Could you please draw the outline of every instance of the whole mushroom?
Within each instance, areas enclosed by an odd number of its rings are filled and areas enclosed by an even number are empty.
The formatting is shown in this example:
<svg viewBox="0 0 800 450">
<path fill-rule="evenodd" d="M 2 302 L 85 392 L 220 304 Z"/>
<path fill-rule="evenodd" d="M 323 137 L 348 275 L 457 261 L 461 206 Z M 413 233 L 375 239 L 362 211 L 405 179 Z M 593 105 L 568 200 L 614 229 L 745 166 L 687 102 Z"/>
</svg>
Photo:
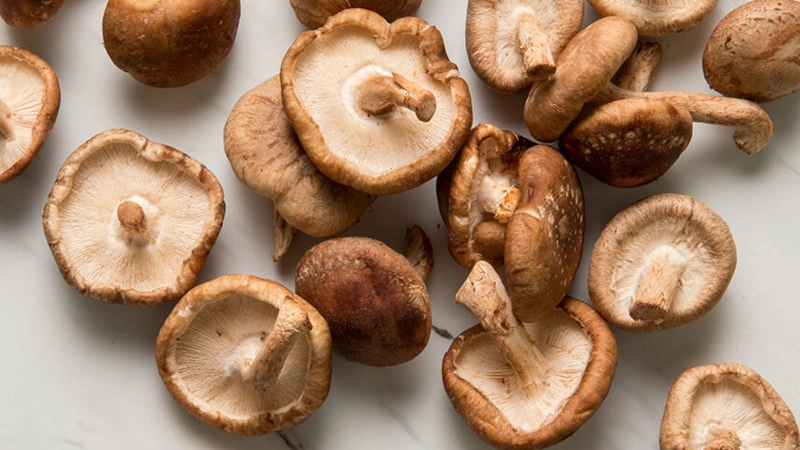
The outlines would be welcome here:
<svg viewBox="0 0 800 450">
<path fill-rule="evenodd" d="M 421 4 L 421 0 L 290 0 L 290 4 L 293 9 L 298 20 L 309 29 L 318 28 L 325 24 L 328 18 L 345 9 L 352 8 L 362 8 L 372 10 L 391 22 L 401 17 L 412 15 L 417 11 Z"/>
<path fill-rule="evenodd" d="M 718 0 L 680 0 L 664 1 L 642 0 L 588 0 L 589 4 L 593 7 L 603 16 L 616 16 L 623 17 L 633 23 L 641 36 L 657 37 L 690 30 L 707 18 L 717 5 Z"/>
<path fill-rule="evenodd" d="M 56 14 L 63 4 L 65 0 L 0 0 L 0 17 L 8 24 L 15 27 L 24 28 L 31 28 L 36 27 L 50 20 Z"/>
</svg>

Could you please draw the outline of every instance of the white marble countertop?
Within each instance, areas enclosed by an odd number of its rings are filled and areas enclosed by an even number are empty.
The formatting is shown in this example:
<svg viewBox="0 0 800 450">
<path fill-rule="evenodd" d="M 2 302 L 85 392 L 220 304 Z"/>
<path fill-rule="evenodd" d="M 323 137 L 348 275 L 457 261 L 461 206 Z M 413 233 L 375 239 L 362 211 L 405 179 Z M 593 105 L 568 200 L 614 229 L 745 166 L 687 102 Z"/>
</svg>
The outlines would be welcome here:
<svg viewBox="0 0 800 450">
<path fill-rule="evenodd" d="M 274 279 L 294 289 L 294 269 L 303 252 L 319 240 L 300 235 L 285 260 L 272 263 L 272 204 L 237 182 L 222 149 L 222 127 L 232 106 L 243 93 L 277 72 L 283 53 L 302 30 L 286 0 L 242 0 L 242 17 L 234 49 L 222 66 L 203 80 L 182 88 L 165 90 L 146 87 L 114 67 L 104 51 L 100 28 L 104 1 L 68 1 L 52 21 L 34 30 L 18 30 L 0 24 L 0 43 L 24 47 L 44 57 L 58 73 L 62 90 L 62 107 L 51 136 L 25 173 L 0 189 L 0 274 L 3 308 L 0 318 L 0 449 L 218 449 L 358 449 L 362 448 L 479 449 L 487 447 L 462 423 L 445 394 L 441 379 L 441 360 L 452 338 L 476 322 L 467 312 L 454 304 L 454 295 L 468 273 L 450 257 L 445 244 L 446 232 L 438 214 L 433 181 L 406 193 L 381 198 L 346 235 L 371 236 L 399 249 L 406 227 L 418 223 L 433 239 L 436 263 L 428 283 L 436 332 L 423 353 L 411 362 L 392 368 L 372 369 L 334 358 L 332 388 L 326 403 L 303 424 L 284 432 L 246 438 L 222 432 L 192 417 L 173 401 L 159 378 L 154 360 L 154 340 L 173 303 L 146 309 L 104 304 L 74 292 L 62 279 L 46 243 L 41 224 L 42 209 L 57 172 L 67 155 L 94 134 L 112 128 L 127 128 L 184 151 L 207 165 L 222 180 L 228 210 L 219 239 L 199 277 L 202 282 L 227 273 L 244 273 Z M 592 245 L 606 222 L 617 212 L 638 199 L 654 193 L 671 192 L 694 195 L 714 209 L 729 223 L 738 247 L 738 268 L 726 295 L 714 310 L 691 324 L 661 333 L 637 334 L 613 329 L 619 348 L 619 365 L 609 396 L 595 415 L 575 434 L 555 449 L 657 449 L 660 422 L 669 387 L 681 372 L 693 366 L 728 361 L 743 363 L 760 372 L 777 390 L 795 413 L 800 413 L 800 337 L 797 274 L 800 257 L 800 126 L 800 98 L 797 93 L 764 105 L 777 130 L 770 144 L 757 156 L 747 157 L 734 146 L 730 129 L 697 124 L 692 144 L 671 171 L 655 184 L 626 190 L 607 187 L 581 172 L 586 200 L 587 228 L 583 259 L 571 293 L 587 302 L 587 268 Z M 475 123 L 487 122 L 528 135 L 521 116 L 525 96 L 494 94 L 478 80 L 467 61 L 464 39 L 466 0 L 425 0 L 418 14 L 443 32 L 449 54 L 471 87 Z M 710 93 L 701 71 L 702 48 L 714 25 L 741 0 L 722 0 L 714 13 L 695 30 L 659 40 L 664 48 L 664 62 L 652 90 L 692 90 Z M 587 22 L 597 15 L 587 6 Z"/>
</svg>

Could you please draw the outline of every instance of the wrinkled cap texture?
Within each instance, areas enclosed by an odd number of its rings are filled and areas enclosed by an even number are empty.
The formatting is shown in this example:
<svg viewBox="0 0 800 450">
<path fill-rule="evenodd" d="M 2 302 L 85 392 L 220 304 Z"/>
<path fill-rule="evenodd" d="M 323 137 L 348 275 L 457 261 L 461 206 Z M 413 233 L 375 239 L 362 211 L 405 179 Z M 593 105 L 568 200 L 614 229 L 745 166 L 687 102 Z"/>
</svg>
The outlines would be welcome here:
<svg viewBox="0 0 800 450">
<path fill-rule="evenodd" d="M 735 363 L 723 363 L 696 367 L 686 371 L 678 378 L 670 391 L 661 425 L 660 440 L 662 450 L 704 449 L 724 449 L 728 448 L 790 450 L 800 447 L 797 423 L 789 408 L 772 386 L 751 368 Z M 720 445 L 728 442 L 740 445 L 725 447 Z"/>
<path fill-rule="evenodd" d="M 787 0 L 758 0 L 745 3 L 724 17 L 713 31 L 706 45 L 703 57 L 703 68 L 705 77 L 711 88 L 727 96 L 744 98 L 757 102 L 768 102 L 800 89 L 800 64 L 797 56 L 800 52 L 800 2 Z"/>
<path fill-rule="evenodd" d="M 374 12 L 361 9 L 348 9 L 334 16 L 320 29 L 303 33 L 293 44 L 283 59 L 281 77 L 284 107 L 306 152 L 318 168 L 333 180 L 361 191 L 377 195 L 396 193 L 413 188 L 434 177 L 445 168 L 463 144 L 472 122 L 471 100 L 466 83 L 460 76 L 456 66 L 447 59 L 442 37 L 438 30 L 417 18 L 402 18 L 390 24 Z M 435 113 L 424 123 L 411 110 L 400 107 L 390 108 L 382 114 L 367 114 L 362 102 L 376 99 L 367 94 L 373 80 L 390 78 L 397 74 L 435 97 Z"/>
<path fill-rule="evenodd" d="M 713 10 L 717 4 L 717 0 L 589 0 L 589 4 L 595 8 L 602 16 L 620 16 L 634 23 L 642 36 L 657 37 L 673 33 L 690 30 L 704 20 Z"/>
<path fill-rule="evenodd" d="M 246 93 L 234 106 L 225 125 L 224 144 L 226 154 L 237 178 L 250 189 L 275 201 L 275 207 L 287 223 L 307 234 L 319 237 L 333 236 L 344 231 L 356 222 L 373 201 L 375 197 L 334 182 L 318 170 L 302 148 L 282 106 L 279 76 L 274 76 Z"/>
<path fill-rule="evenodd" d="M 54 124 L 60 105 L 60 88 L 56 75 L 48 64 L 35 54 L 20 48 L 8 46 L 0 46 L 0 120 L 0 183 L 5 183 L 19 175 L 30 163 L 43 144 Z"/>
<path fill-rule="evenodd" d="M 215 176 L 201 163 L 176 149 L 149 141 L 139 134 L 124 130 L 111 130 L 96 135 L 72 153 L 64 163 L 49 195 L 44 211 L 44 228 L 48 243 L 65 280 L 81 293 L 109 302 L 148 305 L 179 298 L 193 286 L 221 228 L 225 209 L 222 188 Z M 125 225 L 123 204 L 139 211 L 137 227 Z"/>
<path fill-rule="evenodd" d="M 470 0 L 468 4 L 466 24 L 466 45 L 470 62 L 477 75 L 492 88 L 504 92 L 519 92 L 529 88 L 536 78 L 526 67 L 525 52 L 528 47 L 540 45 L 554 58 L 558 56 L 570 40 L 580 29 L 583 20 L 584 4 L 583 0 L 510 0 Z"/>
<path fill-rule="evenodd" d="M 24 28 L 32 28 L 40 25 L 50 20 L 56 14 L 63 4 L 65 0 L 0 0 L 0 17 L 8 24 L 15 27 Z"/>
<path fill-rule="evenodd" d="M 457 337 L 446 354 L 443 363 L 443 373 L 445 388 L 455 409 L 468 425 L 484 440 L 496 448 L 509 449 L 545 448 L 568 437 L 587 421 L 598 408 L 608 393 L 616 366 L 617 352 L 613 336 L 603 320 L 588 304 L 572 298 L 567 298 L 537 323 L 524 323 L 525 329 L 546 360 L 547 369 L 534 398 L 526 400 L 519 390 L 516 376 L 497 348 L 491 336 L 479 325 L 469 329 Z"/>
<path fill-rule="evenodd" d="M 471 268 L 478 260 L 486 260 L 496 266 L 502 265 L 506 223 L 513 212 L 519 199 L 519 184 L 517 173 L 520 157 L 525 150 L 535 144 L 513 132 L 501 130 L 493 125 L 479 123 L 470 133 L 462 149 L 454 160 L 437 178 L 437 194 L 440 212 L 446 225 L 448 234 L 448 249 L 455 260 L 464 267 Z"/>
<path fill-rule="evenodd" d="M 620 212 L 608 223 L 595 244 L 589 268 L 589 293 L 596 309 L 611 324 L 630 331 L 658 331 L 682 325 L 698 318 L 714 307 L 722 297 L 732 279 L 736 264 L 736 248 L 728 224 L 705 204 L 692 197 L 676 194 L 659 194 L 642 200 Z M 639 298 L 640 286 L 647 286 L 656 290 L 667 290 L 665 310 L 663 316 L 636 320 L 631 315 L 631 307 Z M 675 274 L 670 276 L 662 275 L 668 272 Z"/>
<path fill-rule="evenodd" d="M 206 422 L 230 432 L 245 435 L 257 435 L 294 426 L 302 422 L 321 406 L 329 393 L 331 372 L 330 332 L 324 320 L 310 305 L 277 282 L 244 275 L 227 275 L 195 287 L 182 298 L 165 322 L 159 334 L 156 347 L 156 358 L 160 374 L 171 395 L 188 411 Z M 279 312 L 288 297 L 306 312 L 312 327 L 293 344 L 275 383 L 265 389 L 256 389 L 243 381 L 240 371 L 254 360 L 259 349 L 275 327 Z"/>
<path fill-rule="evenodd" d="M 362 8 L 374 11 L 382 16 L 388 21 L 393 21 L 398 18 L 414 14 L 420 6 L 422 0 L 289 0 L 291 5 L 299 21 L 308 28 L 319 28 L 332 16 L 345 9 L 352 8 Z"/>
</svg>

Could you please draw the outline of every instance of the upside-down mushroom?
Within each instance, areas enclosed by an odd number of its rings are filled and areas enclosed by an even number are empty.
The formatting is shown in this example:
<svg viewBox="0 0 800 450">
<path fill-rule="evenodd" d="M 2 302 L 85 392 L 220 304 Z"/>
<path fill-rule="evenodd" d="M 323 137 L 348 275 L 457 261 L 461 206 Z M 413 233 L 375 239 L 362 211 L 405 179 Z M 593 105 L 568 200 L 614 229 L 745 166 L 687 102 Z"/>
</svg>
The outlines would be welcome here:
<svg viewBox="0 0 800 450">
<path fill-rule="evenodd" d="M 750 449 L 793 450 L 800 448 L 800 440 L 797 422 L 789 408 L 772 386 L 751 368 L 735 363 L 722 363 L 691 368 L 679 376 L 670 391 L 661 425 L 660 438 L 661 450 L 746 450 Z"/>
<path fill-rule="evenodd" d="M 736 248 L 729 228 L 725 221 L 706 205 L 692 197 L 676 194 L 659 194 L 645 199 L 618 213 L 603 230 L 594 247 L 589 268 L 589 293 L 596 310 L 611 324 L 630 331 L 657 331 L 672 328 L 697 319 L 715 306 L 724 294 L 733 276 L 737 259 Z"/>
<path fill-rule="evenodd" d="M 418 10 L 422 0 L 290 0 L 290 4 L 294 11 L 297 18 L 302 24 L 311 29 L 321 27 L 332 16 L 345 9 L 352 8 L 362 8 L 374 11 L 390 22 L 402 17 L 412 15 Z"/>
<path fill-rule="evenodd" d="M 467 308 L 481 322 L 457 337 L 445 355 L 442 370 L 445 389 L 455 409 L 469 427 L 485 441 L 499 449 L 540 449 L 554 444 L 570 436 L 592 416 L 608 394 L 617 364 L 617 350 L 614 338 L 605 322 L 588 304 L 568 297 L 536 323 L 523 323 L 513 315 L 509 298 L 498 275 L 489 263 L 478 262 L 456 295 L 456 302 Z"/>
<path fill-rule="evenodd" d="M 170 393 L 179 404 L 192 414 L 210 424 L 229 432 L 246 435 L 256 435 L 291 427 L 300 424 L 322 405 L 329 392 L 331 379 L 331 336 L 326 322 L 312 306 L 277 282 L 244 275 L 226 275 L 195 287 L 180 300 L 162 326 L 156 345 L 156 360 L 161 378 Z"/>
<path fill-rule="evenodd" d="M 461 78 L 455 64 L 447 59 L 442 37 L 438 30 L 421 19 L 412 17 L 401 18 L 390 24 L 374 12 L 361 9 L 347 9 L 330 18 L 322 28 L 301 34 L 286 53 L 280 71 L 284 107 L 303 147 L 318 169 L 335 181 L 369 194 L 380 195 L 401 192 L 417 186 L 434 177 L 446 167 L 463 144 L 472 123 L 471 100 L 466 82 Z"/>
<path fill-rule="evenodd" d="M 623 17 L 633 23 L 641 36 L 657 37 L 692 29 L 705 19 L 713 11 L 717 4 L 717 0 L 588 0 L 590 5 L 596 9 L 602 16 L 616 16 Z"/>
<path fill-rule="evenodd" d="M 28 166 L 43 144 L 52 129 L 59 110 L 61 95 L 57 76 L 50 66 L 38 56 L 24 49 L 10 46 L 0 46 L 0 77 L 3 81 L 0 85 L 0 184 L 7 182 L 19 175 Z"/>
<path fill-rule="evenodd" d="M 213 173 L 198 161 L 174 148 L 152 142 L 135 132 L 124 130 L 109 130 L 93 137 L 75 151 L 66 159 L 50 192 L 43 214 L 44 231 L 55 260 L 66 282 L 83 294 L 105 301 L 146 306 L 179 298 L 193 286 L 221 228 L 225 210 L 222 187 Z"/>
</svg>

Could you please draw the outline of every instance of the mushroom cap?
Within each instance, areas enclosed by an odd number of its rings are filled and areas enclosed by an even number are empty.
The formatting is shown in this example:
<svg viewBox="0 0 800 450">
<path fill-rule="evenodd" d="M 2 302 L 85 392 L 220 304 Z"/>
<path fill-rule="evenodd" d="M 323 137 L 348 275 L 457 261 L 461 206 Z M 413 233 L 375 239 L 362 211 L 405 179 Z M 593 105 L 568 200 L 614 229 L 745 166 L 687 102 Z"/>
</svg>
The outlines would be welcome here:
<svg viewBox="0 0 800 450">
<path fill-rule="evenodd" d="M 64 0 L 0 0 L 0 17 L 9 25 L 21 28 L 32 28 L 40 25 L 50 20 L 58 11 L 63 4 Z"/>
<path fill-rule="evenodd" d="M 232 48 L 237 33 L 240 14 L 240 0 L 176 0 L 167 2 L 154 0 L 109 0 L 104 13 L 102 24 L 104 46 L 113 63 L 142 83 L 156 87 L 178 87 L 197 81 L 215 69 L 225 58 Z"/>
<path fill-rule="evenodd" d="M 586 111 L 567 130 L 560 139 L 560 148 L 572 163 L 606 184 L 619 187 L 632 187 L 644 185 L 657 179 L 669 169 L 688 146 L 692 138 L 693 124 L 691 115 L 687 110 L 665 102 L 643 98 L 614 101 Z"/>
<path fill-rule="evenodd" d="M 644 199 L 625 209 L 612 218 L 598 238 L 591 257 L 588 279 L 590 296 L 597 311 L 611 324 L 630 331 L 657 331 L 672 328 L 695 320 L 713 308 L 721 298 L 733 277 L 737 259 L 736 248 L 728 224 L 708 206 L 693 197 L 676 194 L 659 194 Z M 644 281 L 639 279 L 645 268 L 657 254 L 669 255 L 670 261 L 686 266 L 676 283 L 676 288 L 665 317 L 657 320 L 635 320 L 629 311 L 639 286 Z"/>
<path fill-rule="evenodd" d="M 739 6 L 722 19 L 711 34 L 703 53 L 703 68 L 705 77 L 711 88 L 727 96 L 744 98 L 757 102 L 768 102 L 800 89 L 800 65 L 796 59 L 800 51 L 800 4 L 796 1 L 774 0 L 754 0 Z"/>
<path fill-rule="evenodd" d="M 345 359 L 375 367 L 397 365 L 411 360 L 426 348 L 432 327 L 430 302 L 424 281 L 404 257 L 379 241 L 363 237 L 344 237 L 327 240 L 309 249 L 298 264 L 296 278 L 296 292 L 318 310 L 330 326 L 335 352 Z"/>
<path fill-rule="evenodd" d="M 307 154 L 321 171 L 335 181 L 374 195 L 391 194 L 411 189 L 434 177 L 445 168 L 461 147 L 471 126 L 472 118 L 471 97 L 466 83 L 460 76 L 455 64 L 448 60 L 440 32 L 421 19 L 412 17 L 401 18 L 390 24 L 376 13 L 362 9 L 347 9 L 330 18 L 323 28 L 301 34 L 285 55 L 280 72 L 284 107 Z M 429 122 L 422 122 L 409 110 L 397 108 L 382 116 L 369 115 L 357 105 L 364 81 L 377 76 L 390 76 L 393 72 L 434 94 L 437 108 Z"/>
<path fill-rule="evenodd" d="M 704 448 L 718 437 L 720 432 L 733 432 L 741 442 L 741 449 L 764 449 L 787 450 L 798 449 L 800 442 L 797 422 L 786 404 L 772 386 L 751 368 L 735 363 L 722 363 L 691 368 L 680 375 L 670 391 L 661 425 L 660 440 L 662 450 L 675 450 L 693 448 Z"/>
<path fill-rule="evenodd" d="M 518 188 L 517 170 L 521 153 L 535 144 L 512 131 L 504 131 L 490 124 L 478 124 L 470 133 L 463 147 L 455 159 L 437 178 L 437 194 L 440 212 L 447 228 L 448 238 L 448 249 L 455 260 L 462 266 L 470 268 L 479 260 L 485 260 L 496 266 L 503 265 L 503 244 L 505 236 L 505 224 L 498 221 L 494 214 L 486 211 L 484 204 L 488 198 L 505 195 L 508 190 Z M 513 210 L 503 211 L 509 215 Z"/>
<path fill-rule="evenodd" d="M 445 389 L 456 411 L 473 431 L 495 448 L 510 449 L 545 448 L 570 436 L 592 416 L 608 394 L 617 363 L 617 350 L 614 338 L 605 322 L 588 304 L 567 296 L 557 307 L 552 309 L 538 322 L 524 324 L 526 330 L 545 358 L 548 364 L 543 387 L 535 399 L 526 402 L 518 390 L 517 378 L 497 349 L 490 335 L 479 325 L 470 328 L 456 338 L 444 357 L 442 371 Z"/>
<path fill-rule="evenodd" d="M 556 60 L 556 73 L 547 80 L 533 85 L 527 98 L 524 109 L 524 119 L 533 137 L 540 141 L 548 142 L 556 140 L 580 113 L 585 103 L 597 96 L 608 83 L 634 50 L 638 41 L 636 29 L 631 22 L 620 17 L 605 17 L 594 22 L 574 36 Z"/>
<path fill-rule="evenodd" d="M 124 130 L 110 130 L 96 135 L 77 149 L 66 159 L 50 192 L 43 214 L 44 232 L 57 264 L 67 283 L 82 293 L 104 301 L 146 306 L 179 298 L 193 286 L 221 228 L 225 210 L 222 187 L 216 177 L 200 162 L 171 147 L 151 142 L 135 132 Z M 127 201 L 136 203 L 144 214 L 149 230 L 142 238 L 134 238 L 127 232 L 118 217 L 120 206 Z"/>
<path fill-rule="evenodd" d="M 508 290 L 511 299 L 514 315 L 524 322 L 533 322 L 539 320 L 561 301 L 569 290 L 581 259 L 584 229 L 584 208 L 582 188 L 577 174 L 572 166 L 557 150 L 545 145 L 538 145 L 527 150 L 520 159 L 518 176 L 522 195 L 518 205 L 506 227 L 504 251 Z"/>
<path fill-rule="evenodd" d="M 61 97 L 59 84 L 56 74 L 48 64 L 39 57 L 31 52 L 21 48 L 9 46 L 0 46 L 0 77 L 3 81 L 0 85 L 0 184 L 7 182 L 19 175 L 30 163 L 43 144 L 54 124 L 59 110 Z"/>
<path fill-rule="evenodd" d="M 634 23 L 641 36 L 656 37 L 689 30 L 693 28 L 705 19 L 717 5 L 717 0 L 681 0 L 677 1 L 659 0 L 588 0 L 590 5 L 596 9 L 602 16 L 620 16 Z"/>
<path fill-rule="evenodd" d="M 277 282 L 244 275 L 227 275 L 194 287 L 177 304 L 162 326 L 156 345 L 156 360 L 160 376 L 171 394 L 187 411 L 206 422 L 229 432 L 246 435 L 257 435 L 298 425 L 320 407 L 328 395 L 331 377 L 331 336 L 326 322 L 310 305 Z M 255 389 L 243 381 L 238 369 L 254 359 L 262 343 L 275 326 L 278 312 L 288 297 L 301 306 L 308 315 L 312 326 L 292 347 L 276 383 L 264 390 Z"/>
<path fill-rule="evenodd" d="M 505 92 L 519 92 L 529 88 L 536 78 L 525 70 L 523 53 L 518 42 L 518 27 L 523 26 L 519 21 L 522 16 L 529 15 L 538 20 L 547 38 L 547 43 L 554 59 L 558 56 L 570 40 L 580 29 L 583 21 L 584 5 L 583 0 L 566 0 L 546 1 L 524 0 L 469 0 L 466 23 L 466 42 L 469 61 L 478 76 L 492 88 Z"/>
<path fill-rule="evenodd" d="M 401 17 L 412 15 L 418 10 L 422 0 L 289 0 L 291 5 L 299 21 L 309 29 L 318 28 L 324 25 L 328 18 L 345 9 L 352 8 L 362 8 L 372 10 L 391 22 Z"/>
<path fill-rule="evenodd" d="M 355 223 L 372 202 L 375 197 L 334 182 L 319 171 L 303 150 L 282 107 L 279 76 L 275 75 L 246 93 L 234 106 L 225 125 L 224 138 L 225 152 L 237 178 L 250 189 L 275 201 L 275 207 L 287 223 L 305 233 L 317 237 L 327 237 L 341 233 Z"/>
</svg>

